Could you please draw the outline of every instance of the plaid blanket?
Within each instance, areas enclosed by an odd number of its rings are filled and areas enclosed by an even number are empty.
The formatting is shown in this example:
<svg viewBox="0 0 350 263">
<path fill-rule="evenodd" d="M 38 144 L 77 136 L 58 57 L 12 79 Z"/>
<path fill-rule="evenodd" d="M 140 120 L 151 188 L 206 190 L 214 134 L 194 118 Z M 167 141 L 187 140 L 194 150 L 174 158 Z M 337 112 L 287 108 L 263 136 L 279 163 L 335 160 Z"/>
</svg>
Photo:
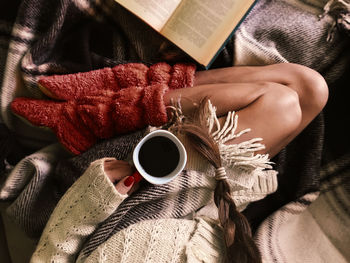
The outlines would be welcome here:
<svg viewBox="0 0 350 263">
<path fill-rule="evenodd" d="M 348 84 L 350 80 L 350 40 L 346 32 L 342 31 L 333 32 L 332 29 L 340 17 L 325 16 L 320 19 L 324 11 L 323 6 L 326 10 L 331 6 L 335 7 L 338 1 L 330 1 L 326 6 L 326 1 L 308 0 L 292 1 L 259 1 L 249 16 L 235 34 L 234 65 L 256 65 L 280 62 L 291 62 L 303 64 L 320 72 L 325 78 L 329 86 L 329 100 L 323 112 L 290 144 L 275 159 L 279 173 L 279 187 L 277 192 L 258 202 L 252 204 L 244 211 L 256 228 L 256 240 L 265 262 L 348 262 L 350 258 L 349 250 L 350 222 L 349 206 L 350 196 L 350 157 L 349 152 L 350 142 L 348 138 L 349 130 L 346 125 L 349 110 L 347 104 L 349 93 Z M 349 16 L 349 1 L 339 1 L 347 4 L 342 10 L 342 16 Z M 329 35 L 335 33 L 330 42 Z"/>
<path fill-rule="evenodd" d="M 0 199 L 13 202 L 8 211 L 30 236 L 39 236 L 55 204 L 75 178 L 63 179 L 57 176 L 57 163 L 68 160 L 69 156 L 56 145 L 47 151 L 47 146 L 56 141 L 51 132 L 29 125 L 11 114 L 8 107 L 13 98 L 17 96 L 26 96 L 40 98 L 44 96 L 39 90 L 36 83 L 39 76 L 86 71 L 127 62 L 137 62 L 152 63 L 165 60 L 164 54 L 175 50 L 177 55 L 175 59 L 191 60 L 142 22 L 110 0 L 68 0 L 56 1 L 34 0 L 0 2 L 0 46 L 1 116 L 0 149 L 6 149 L 1 156 L 1 168 Z M 348 90 L 343 83 L 350 83 L 345 71 L 349 71 L 349 39 L 344 33 L 336 31 L 332 41 L 327 42 L 328 33 L 335 20 L 330 16 L 325 16 L 322 20 L 318 18 L 326 1 L 320 0 L 260 0 L 212 66 L 221 67 L 232 65 L 259 65 L 280 62 L 291 62 L 303 64 L 319 71 L 326 79 L 330 87 L 330 102 L 323 113 L 314 120 L 305 131 L 301 134 L 273 160 L 279 173 L 279 187 L 277 192 L 261 201 L 253 203 L 244 211 L 257 231 L 259 243 L 268 237 L 260 233 L 266 233 L 273 238 L 275 232 L 267 231 L 266 226 L 287 224 L 286 214 L 278 214 L 288 203 L 301 205 L 297 215 L 303 215 L 302 211 L 308 207 L 318 194 L 324 182 L 332 182 L 341 188 L 348 189 L 349 159 L 348 150 L 350 146 L 345 125 L 347 118 L 344 114 L 346 110 Z M 272 246 L 276 249 L 276 242 L 267 247 L 261 246 L 264 255 L 272 255 Z M 275 212 L 281 220 L 274 220 L 274 216 L 268 217 Z M 43 213 L 39 213 L 41 207 L 47 207 Z M 321 193 L 332 192 L 333 187 Z M 346 196 L 342 191 L 342 200 L 346 200 Z M 286 249 L 292 241 L 288 241 L 285 245 Z M 320 172 L 325 176 L 321 181 Z M 17 213 L 21 210 L 29 213 Z M 264 225 L 267 232 L 263 231 Z"/>
<path fill-rule="evenodd" d="M 248 17 L 244 22 L 235 35 L 234 65 L 254 65 L 269 64 L 277 62 L 289 62 L 303 64 L 320 72 L 325 78 L 330 88 L 330 101 L 335 94 L 333 89 L 341 90 L 338 80 L 344 75 L 349 63 L 349 38 L 339 31 L 335 36 L 332 42 L 327 41 L 328 33 L 332 24 L 332 18 L 327 16 L 323 19 L 318 18 L 323 12 L 322 8 L 326 1 L 309 0 L 301 1 L 259 1 Z M 260 213 L 253 212 L 251 219 L 254 225 L 259 225 L 266 216 L 283 205 L 301 198 L 306 193 L 319 191 L 321 162 L 329 162 L 324 158 L 329 154 L 323 150 L 325 145 L 324 135 L 332 130 L 336 130 L 338 134 L 340 129 L 324 123 L 326 117 L 328 122 L 332 119 L 332 124 L 338 123 L 339 117 L 334 111 L 329 110 L 329 104 L 324 111 L 289 145 L 275 158 L 279 175 L 279 188 L 277 192 L 269 197 L 262 203 L 253 204 L 252 208 L 259 209 Z M 344 137 L 337 136 L 332 139 L 327 137 L 326 144 L 331 140 L 335 140 L 334 144 L 344 144 Z M 250 218 L 250 210 L 245 211 Z M 329 114 L 334 114 L 330 119 Z"/>
</svg>

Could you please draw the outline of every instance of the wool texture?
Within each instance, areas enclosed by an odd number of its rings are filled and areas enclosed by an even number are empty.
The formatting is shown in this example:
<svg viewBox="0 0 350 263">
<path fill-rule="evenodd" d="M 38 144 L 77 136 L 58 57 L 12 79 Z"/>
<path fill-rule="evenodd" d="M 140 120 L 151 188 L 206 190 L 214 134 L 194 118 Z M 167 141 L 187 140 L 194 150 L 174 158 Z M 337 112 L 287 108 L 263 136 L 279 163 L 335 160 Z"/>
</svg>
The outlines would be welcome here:
<svg viewBox="0 0 350 263">
<path fill-rule="evenodd" d="M 80 191 L 88 191 L 99 192 L 100 198 L 94 202 L 100 204 L 104 197 L 99 189 L 92 187 L 85 177 L 90 175 L 89 169 L 95 170 L 96 162 L 94 162 L 83 176 L 76 181 L 59 202 L 44 231 L 32 261 L 58 260 L 64 263 L 80 251 L 79 263 L 88 260 L 96 261 L 96 253 L 100 255 L 99 247 L 102 246 L 106 257 L 114 260 L 114 256 L 128 262 L 134 260 L 141 263 L 144 254 L 153 256 L 146 257 L 146 262 L 159 261 L 173 251 L 180 251 L 174 255 L 175 262 L 184 262 L 184 253 L 195 261 L 200 262 L 209 258 L 216 260 L 223 248 L 221 234 L 215 231 L 215 225 L 202 228 L 204 224 L 198 224 L 194 235 L 193 222 L 188 224 L 190 229 L 179 230 L 180 226 L 187 226 L 186 221 L 169 220 L 165 222 L 159 219 L 190 217 L 196 211 L 200 214 L 217 219 L 217 215 L 212 213 L 206 214 L 207 209 L 202 208 L 209 205 L 211 210 L 216 209 L 211 206 L 213 194 L 217 181 L 210 169 L 201 170 L 190 170 L 199 167 L 206 167 L 207 161 L 202 158 L 197 159 L 195 155 L 191 155 L 183 172 L 171 182 L 165 185 L 158 185 L 144 184 L 138 191 L 127 198 L 105 217 L 105 220 L 98 221 L 99 209 L 105 211 L 103 206 L 92 212 L 84 212 L 85 207 L 94 208 L 95 204 L 91 206 L 82 196 Z M 236 133 L 238 123 L 233 112 L 229 112 L 226 124 L 221 128 L 216 115 L 216 110 L 209 100 L 205 113 L 207 117 L 207 129 L 218 144 L 225 168 L 228 172 L 228 180 L 231 190 L 231 196 L 239 209 L 243 209 L 248 203 L 262 198 L 277 189 L 277 177 L 271 166 L 267 155 L 255 155 L 250 149 L 262 147 L 258 140 L 250 140 L 237 145 L 225 146 L 226 140 L 236 138 L 250 130 Z M 76 217 L 61 216 L 74 206 L 79 212 Z M 129 253 L 124 251 L 132 250 L 133 246 L 143 247 L 133 257 L 129 258 Z M 175 240 L 164 234 L 175 230 Z M 159 229 L 165 229 L 164 224 L 171 224 L 162 233 L 153 226 L 159 225 Z M 97 180 L 103 182 L 107 180 L 97 178 L 102 176 L 101 171 L 95 173 Z M 183 121 L 185 117 L 177 114 L 178 118 L 175 123 Z M 240 156 L 245 162 L 233 162 Z M 141 225 L 142 229 L 134 225 L 140 222 L 146 222 Z M 252 182 L 243 186 L 242 181 L 248 181 Z M 163 239 L 170 240 L 170 244 L 164 243 Z M 181 112 L 181 108 L 174 107 L 177 112 Z M 235 125 L 227 125 L 235 119 Z M 62 236 L 55 233 L 67 232 Z M 123 250 L 113 249 L 116 245 Z M 72 225 L 74 230 L 66 230 Z M 87 225 L 92 220 L 95 224 Z M 206 255 L 208 249 L 213 251 Z M 75 234 L 82 238 L 74 238 Z M 107 190 L 104 185 L 100 188 Z M 111 249 L 104 249 L 107 245 Z M 97 163 L 102 164 L 100 159 Z"/>
<path fill-rule="evenodd" d="M 20 160 L 26 156 L 26 152 L 17 140 L 15 134 L 7 128 L 4 124 L 0 123 L 0 177 L 1 179 L 1 174 L 6 174 L 6 170 L 11 170 L 11 166 L 17 164 Z"/>
<path fill-rule="evenodd" d="M 111 194 L 116 190 L 102 170 L 104 159 L 93 162 L 82 177 L 78 179 L 62 198 L 53 212 L 40 240 L 37 248 L 32 258 L 32 262 L 58 261 L 63 262 L 68 262 L 74 259 L 79 254 L 78 262 L 92 262 L 101 260 L 101 256 L 107 262 L 113 261 L 136 262 L 155 262 L 168 261 L 169 256 L 173 262 L 201 262 L 205 261 L 214 262 L 221 262 L 224 248 L 221 229 L 217 224 L 217 215 L 206 211 L 215 209 L 211 203 L 213 199 L 213 192 L 217 182 L 213 172 L 209 169 L 205 169 L 207 161 L 197 155 L 190 155 L 184 171 L 170 183 L 165 185 L 144 185 L 135 193 L 120 203 L 120 198 L 111 199 Z M 260 199 L 277 189 L 277 181 L 276 172 L 272 170 L 266 154 L 254 156 L 250 149 L 263 146 L 255 140 L 246 141 L 232 147 L 223 145 L 227 140 L 238 137 L 249 130 L 236 134 L 237 126 L 237 119 L 232 111 L 228 114 L 227 124 L 236 118 L 235 125 L 225 125 L 221 128 L 216 115 L 216 110 L 209 100 L 206 111 L 207 117 L 207 128 L 217 142 L 228 173 L 228 180 L 231 190 L 231 196 L 239 209 L 243 209 L 248 203 Z M 202 219 L 203 215 L 214 219 L 210 224 Z M 242 177 L 252 182 L 242 187 Z M 239 156 L 243 157 L 244 162 L 231 162 Z M 185 117 L 178 114 L 178 122 L 183 121 Z M 191 145 L 184 143 L 188 153 Z M 200 217 L 193 218 L 195 210 Z M 181 112 L 181 108 L 175 108 L 176 112 Z M 111 201 L 116 209 L 111 209 Z M 189 219 L 180 219 L 185 216 Z M 86 242 L 85 248 L 80 252 Z"/>
<path fill-rule="evenodd" d="M 350 253 L 348 247 L 350 240 L 350 213 L 346 210 L 350 205 L 350 182 L 349 177 L 350 173 L 350 169 L 348 168 L 342 171 L 335 171 L 336 176 L 327 176 L 322 179 L 322 186 L 320 192 L 309 193 L 303 196 L 299 199 L 286 205 L 281 209 L 272 214 L 269 218 L 262 223 L 256 234 L 255 240 L 260 249 L 264 262 L 334 262 L 345 263 L 350 261 Z M 297 253 L 297 261 L 295 253 Z"/>
<path fill-rule="evenodd" d="M 22 160 L 16 166 L 9 174 L 5 183 L 1 185 L 0 200 L 13 200 L 6 211 L 7 216 L 13 221 L 31 238 L 39 238 L 52 212 L 60 199 L 71 185 L 78 179 L 89 166 L 92 161 L 106 157 L 113 157 L 120 160 L 126 159 L 136 144 L 142 137 L 146 131 L 142 130 L 137 132 L 119 136 L 115 138 L 99 142 L 90 149 L 80 155 L 73 157 L 66 152 L 60 144 L 54 144 L 28 156 Z"/>
<path fill-rule="evenodd" d="M 0 200 L 12 200 L 6 210 L 6 214 L 21 230 L 25 232 L 27 236 L 34 238 L 38 238 L 50 215 L 62 195 L 60 185 L 55 179 L 54 173 L 56 165 L 60 159 L 64 159 L 69 157 L 66 151 L 58 144 L 53 144 L 37 152 L 27 156 L 20 161 L 9 173 L 5 182 L 1 185 Z"/>
<path fill-rule="evenodd" d="M 131 63 L 118 65 L 112 68 L 105 68 L 86 72 L 70 74 L 42 77 L 38 80 L 39 88 L 48 96 L 55 99 L 64 100 L 72 100 L 88 96 L 95 96 L 104 95 L 105 91 L 117 92 L 122 89 L 126 89 L 132 87 L 144 87 L 156 84 L 163 84 L 168 85 L 171 89 L 175 89 L 193 86 L 195 67 L 194 65 L 177 64 L 171 66 L 164 62 L 154 64 L 149 67 L 141 63 Z"/>
<path fill-rule="evenodd" d="M 196 151 L 182 137 L 178 137 L 184 144 L 189 155 L 185 169 L 174 180 L 167 184 L 161 185 L 144 184 L 144 188 L 140 189 L 128 198 L 103 222 L 99 226 L 85 243 L 79 260 L 85 260 L 100 245 L 118 232 L 132 225 L 145 220 L 155 219 L 191 217 L 195 211 L 200 215 L 209 216 L 217 220 L 217 210 L 213 201 L 213 193 L 216 186 L 215 172 L 208 162 L 197 154 L 192 154 Z M 273 170 L 267 154 L 263 155 L 254 155 L 252 149 L 265 147 L 256 139 L 236 144 L 225 145 L 226 140 L 236 138 L 250 130 L 236 133 L 238 126 L 237 117 L 234 125 L 227 125 L 233 120 L 232 116 L 236 116 L 233 112 L 229 112 L 225 125 L 221 126 L 216 115 L 216 109 L 209 101 L 205 109 L 205 114 L 207 121 L 205 129 L 211 134 L 219 147 L 222 163 L 226 170 L 231 191 L 231 197 L 239 210 L 244 209 L 250 202 L 258 200 L 273 192 L 277 189 L 277 172 Z M 180 125 L 186 116 L 181 116 L 181 110 L 180 106 L 173 105 L 177 118 L 174 122 Z M 172 125 L 167 129 L 172 130 Z"/>
<path fill-rule="evenodd" d="M 278 172 L 278 190 L 263 200 L 251 204 L 243 212 L 248 218 L 256 232 L 256 242 L 265 262 L 338 262 L 349 261 L 348 253 L 344 250 L 344 244 L 349 243 L 343 233 L 349 236 L 348 211 L 346 205 L 349 201 L 348 189 L 350 160 L 349 156 L 350 142 L 347 138 L 349 131 L 346 125 L 347 98 L 349 97 L 349 89 L 350 55 L 349 51 L 350 39 L 340 31 L 335 30 L 332 41 L 326 41 L 334 20 L 327 14 L 322 20 L 318 17 L 324 13 L 324 6 L 327 1 L 305 0 L 263 1 L 258 2 L 235 34 L 234 49 L 234 65 L 259 65 L 280 62 L 298 63 L 313 68 L 324 76 L 329 87 L 329 100 L 323 112 L 291 143 L 274 158 Z M 318 196 L 323 186 L 327 186 L 328 194 Z M 339 215 L 340 220 L 333 218 L 334 213 Z"/>
<path fill-rule="evenodd" d="M 48 127 L 55 133 L 58 139 L 66 149 L 75 154 L 79 154 L 85 151 L 95 144 L 98 139 L 110 138 L 115 135 L 131 132 L 146 127 L 147 125 L 158 126 L 165 124 L 168 120 L 163 97 L 169 88 L 173 89 L 190 87 L 193 85 L 195 69 L 194 65 L 177 64 L 172 67 L 164 63 L 153 65 L 151 70 L 145 65 L 138 63 L 119 65 L 111 69 L 109 68 L 82 73 L 46 77 L 39 80 L 39 84 L 44 93 L 54 98 L 66 101 L 43 100 L 19 97 L 11 103 L 11 108 L 14 113 L 24 118 L 34 125 Z"/>
<path fill-rule="evenodd" d="M 347 49 L 350 43 L 350 39 L 336 31 L 332 42 L 327 41 L 328 32 L 333 22 L 327 18 L 320 20 L 318 16 L 323 13 L 324 4 L 317 0 L 269 1 L 262 0 L 258 2 L 236 32 L 234 42 L 234 65 L 259 65 L 288 62 L 301 64 L 316 70 L 324 76 L 330 88 L 330 96 L 335 95 L 345 89 L 345 85 L 341 85 L 335 81 L 346 75 L 346 71 L 349 67 L 350 55 Z M 347 140 L 341 131 L 348 128 L 341 124 L 336 124 L 343 111 L 337 111 L 333 110 L 328 114 L 333 115 L 325 120 L 324 112 L 315 118 L 305 130 L 276 156 L 272 160 L 276 165 L 279 181 L 279 187 L 277 191 L 263 200 L 250 205 L 244 213 L 249 219 L 254 229 L 269 215 L 286 204 L 297 200 L 309 192 L 316 192 L 320 187 L 320 180 L 321 160 L 329 155 L 328 149 L 324 149 L 324 143 L 330 140 L 340 149 L 345 149 L 340 153 L 336 155 L 331 154 L 335 158 L 339 158 L 348 151 L 349 143 L 345 147 L 341 146 Z M 325 130 L 325 124 L 328 131 L 334 131 L 333 135 L 324 140 Z M 336 86 L 340 87 L 335 92 Z M 345 119 L 339 121 L 344 123 Z"/>
<path fill-rule="evenodd" d="M 48 222 L 41 239 L 40 239 L 38 248 L 32 257 L 31 262 L 47 262 L 47 260 L 61 262 L 73 262 L 84 241 L 96 228 L 99 222 L 105 220 L 124 199 L 128 195 L 121 195 L 115 188 L 113 184 L 104 173 L 104 162 L 109 158 L 105 158 L 95 162 L 88 168 L 83 176 L 71 187 L 60 201 L 53 213 L 54 215 Z M 72 221 L 67 218 L 75 218 Z"/>
<path fill-rule="evenodd" d="M 12 131 L 20 145 L 13 149 L 25 148 L 28 156 L 16 165 L 17 160 L 10 163 L 16 167 L 3 173 L 0 185 L 1 199 L 12 203 L 11 218 L 17 218 L 18 225 L 32 235 L 39 236 L 57 201 L 67 189 L 82 173 L 96 156 L 126 156 L 125 151 L 143 135 L 136 137 L 122 136 L 123 148 L 116 144 L 117 137 L 96 143 L 89 151 L 83 153 L 84 158 L 70 158 L 66 155 L 59 155 L 51 149 L 47 153 L 43 148 L 58 140 L 52 133 L 32 125 L 13 115 L 9 106 L 15 97 L 22 96 L 40 99 L 46 98 L 37 85 L 39 79 L 47 76 L 86 72 L 132 62 L 142 62 L 149 65 L 162 61 L 173 63 L 181 61 L 192 62 L 186 54 L 166 40 L 146 24 L 112 0 L 65 0 L 59 1 L 33 0 L 15 1 L 0 1 L 0 50 L 1 114 L 0 121 Z M 327 41 L 328 32 L 334 21 L 329 14 L 320 19 L 326 0 L 260 0 L 219 54 L 211 68 L 245 65 L 262 65 L 283 62 L 297 63 L 313 68 L 325 77 L 330 88 L 330 99 L 323 113 L 273 160 L 278 170 L 279 186 L 277 192 L 260 201 L 250 204 L 244 212 L 255 229 L 274 212 L 308 194 L 320 190 L 320 171 L 336 181 L 345 183 L 350 158 L 348 154 L 350 147 L 348 121 L 348 93 L 350 55 L 349 50 L 349 38 L 339 30 L 335 30 L 332 41 Z M 319 262 L 319 258 L 306 260 L 303 256 L 313 254 L 308 250 L 302 254 L 303 249 L 309 246 L 310 242 L 294 253 L 292 262 Z M 314 219 L 327 218 L 333 210 L 320 209 L 324 214 L 313 214 Z M 280 243 L 270 243 L 264 253 L 270 254 L 271 250 L 281 248 Z M 285 242 L 286 253 L 296 236 L 290 236 Z M 277 235 L 274 230 L 262 238 L 272 239 Z M 33 162 L 30 156 L 36 152 L 43 153 Z M 291 221 L 275 221 L 273 228 L 278 223 L 288 225 Z M 44 184 L 46 176 L 52 180 L 53 184 Z M 346 211 L 346 206 L 339 206 L 336 211 Z M 55 162 L 48 161 L 47 156 L 55 157 Z M 58 161 L 57 173 L 48 171 L 54 170 Z M 311 201 L 304 203 L 307 210 Z M 342 192 L 336 199 L 345 197 Z M 281 255 L 276 261 L 284 261 Z M 316 230 L 309 235 L 317 235 Z"/>
<path fill-rule="evenodd" d="M 198 262 L 221 262 L 223 258 L 224 243 L 222 237 L 222 231 L 216 220 L 202 217 L 197 217 L 191 220 L 187 219 L 156 219 L 146 220 L 131 226 L 115 234 L 95 250 L 93 254 L 86 259 L 77 259 L 78 262 Z M 64 195 L 53 212 L 44 230 L 37 247 L 30 262 L 74 262 L 88 236 L 98 227 L 99 223 L 111 215 L 127 196 L 119 194 L 103 170 L 103 163 L 110 158 L 105 158 L 93 162 L 85 172 Z"/>
<path fill-rule="evenodd" d="M 327 38 L 327 41 L 332 41 L 337 30 L 341 33 L 344 33 L 350 36 L 350 1 L 348 0 L 329 0 L 325 6 L 324 7 L 324 12 L 320 17 L 320 18 L 324 18 L 325 16 L 329 16 L 333 19 L 333 23 L 331 28 L 329 30 Z"/>
</svg>

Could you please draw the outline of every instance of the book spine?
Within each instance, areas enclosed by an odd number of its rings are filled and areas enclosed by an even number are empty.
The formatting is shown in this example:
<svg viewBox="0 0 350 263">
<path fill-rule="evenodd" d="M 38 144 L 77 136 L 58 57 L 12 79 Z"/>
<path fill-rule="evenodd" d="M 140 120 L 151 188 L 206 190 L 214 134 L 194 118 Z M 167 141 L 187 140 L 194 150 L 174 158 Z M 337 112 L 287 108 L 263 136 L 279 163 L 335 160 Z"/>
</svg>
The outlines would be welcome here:
<svg viewBox="0 0 350 263">
<path fill-rule="evenodd" d="M 236 26 L 231 33 L 227 38 L 219 49 L 218 51 L 211 60 L 208 64 L 209 65 L 201 65 L 207 70 L 208 70 L 216 59 L 223 49 L 227 44 L 229 40 L 233 37 L 234 33 L 236 32 L 239 27 L 247 17 L 250 13 L 256 4 L 259 0 L 255 0 L 254 2 L 249 8 L 245 14 Z"/>
</svg>

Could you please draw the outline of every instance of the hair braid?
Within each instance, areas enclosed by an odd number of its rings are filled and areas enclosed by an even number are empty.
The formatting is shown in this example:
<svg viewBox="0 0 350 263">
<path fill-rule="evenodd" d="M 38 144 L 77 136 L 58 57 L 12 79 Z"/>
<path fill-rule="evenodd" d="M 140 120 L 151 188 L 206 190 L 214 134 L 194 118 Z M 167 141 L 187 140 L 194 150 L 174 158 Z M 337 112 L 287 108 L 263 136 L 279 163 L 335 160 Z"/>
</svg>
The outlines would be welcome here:
<svg viewBox="0 0 350 263">
<path fill-rule="evenodd" d="M 218 180 L 214 193 L 214 201 L 218 209 L 218 215 L 221 226 L 223 227 L 224 239 L 226 246 L 226 262 L 245 263 L 256 263 L 261 262 L 261 256 L 252 238 L 250 226 L 246 218 L 237 209 L 236 205 L 231 197 L 231 193 L 229 185 L 226 179 L 222 180 Z M 175 128 L 187 136 L 193 148 L 195 149 L 217 169 L 221 167 L 221 158 L 219 149 L 217 144 L 209 134 L 206 128 L 204 110 L 208 101 L 207 97 L 200 104 L 197 111 L 191 117 L 190 121 L 186 122 L 178 127 Z"/>
</svg>

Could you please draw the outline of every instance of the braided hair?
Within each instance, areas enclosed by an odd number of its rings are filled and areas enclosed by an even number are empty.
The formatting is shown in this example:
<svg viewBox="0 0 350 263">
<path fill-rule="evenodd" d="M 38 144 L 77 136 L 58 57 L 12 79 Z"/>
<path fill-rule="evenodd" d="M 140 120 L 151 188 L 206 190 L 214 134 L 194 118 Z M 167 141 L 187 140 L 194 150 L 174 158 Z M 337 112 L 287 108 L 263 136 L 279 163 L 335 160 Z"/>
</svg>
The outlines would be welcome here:
<svg viewBox="0 0 350 263">
<path fill-rule="evenodd" d="M 214 191 L 214 201 L 218 209 L 218 217 L 223 230 L 223 236 L 226 248 L 225 262 L 244 263 L 257 263 L 262 262 L 260 254 L 258 249 L 253 241 L 250 226 L 245 216 L 238 211 L 235 203 L 231 196 L 231 191 L 224 171 L 222 167 L 222 163 L 218 145 L 214 140 L 206 127 L 205 117 L 205 109 L 208 102 L 208 98 L 204 98 L 200 103 L 197 109 L 192 116 L 186 116 L 186 120 L 179 124 L 175 125 L 175 130 L 185 135 L 189 140 L 192 147 L 207 160 L 210 164 L 214 166 L 218 174 L 216 187 Z"/>
</svg>

